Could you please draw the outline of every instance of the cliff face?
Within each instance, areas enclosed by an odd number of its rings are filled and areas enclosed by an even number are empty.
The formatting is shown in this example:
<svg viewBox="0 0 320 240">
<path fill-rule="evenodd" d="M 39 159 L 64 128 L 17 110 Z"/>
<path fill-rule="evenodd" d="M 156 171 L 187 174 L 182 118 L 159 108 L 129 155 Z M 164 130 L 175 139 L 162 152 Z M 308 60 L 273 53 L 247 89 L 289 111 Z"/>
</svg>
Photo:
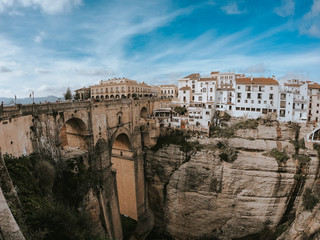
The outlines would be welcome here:
<svg viewBox="0 0 320 240">
<path fill-rule="evenodd" d="M 204 138 L 199 140 L 204 148 L 195 154 L 188 154 L 181 152 L 178 145 L 170 145 L 155 152 L 148 150 L 146 158 L 146 175 L 148 183 L 149 203 L 155 215 L 155 232 L 176 239 L 229 239 L 245 237 L 265 231 L 274 232 L 284 216 L 291 212 L 293 206 L 297 206 L 297 216 L 295 224 L 298 228 L 305 229 L 306 225 L 313 225 L 319 223 L 320 217 L 315 213 L 299 214 L 301 195 L 304 181 L 297 180 L 296 173 L 303 175 L 306 180 L 306 186 L 312 184 L 315 178 L 318 161 L 314 152 L 304 152 L 312 157 L 310 162 L 302 164 L 291 157 L 295 154 L 295 149 L 288 139 L 294 136 L 294 132 L 283 125 L 281 130 L 271 126 L 253 130 L 245 130 L 237 131 L 235 139 L 212 139 Z M 230 146 L 237 148 L 238 152 L 237 159 L 232 163 L 221 161 L 219 156 L 220 150 L 215 147 L 220 140 L 227 140 Z M 283 151 L 290 157 L 285 163 L 281 163 L 268 154 L 273 147 Z M 289 228 L 282 239 L 291 239 L 295 232 Z M 308 231 L 307 236 L 314 234 L 315 229 Z M 262 131 L 266 131 L 267 139 L 263 139 Z M 248 140 L 252 137 L 258 140 Z"/>
</svg>

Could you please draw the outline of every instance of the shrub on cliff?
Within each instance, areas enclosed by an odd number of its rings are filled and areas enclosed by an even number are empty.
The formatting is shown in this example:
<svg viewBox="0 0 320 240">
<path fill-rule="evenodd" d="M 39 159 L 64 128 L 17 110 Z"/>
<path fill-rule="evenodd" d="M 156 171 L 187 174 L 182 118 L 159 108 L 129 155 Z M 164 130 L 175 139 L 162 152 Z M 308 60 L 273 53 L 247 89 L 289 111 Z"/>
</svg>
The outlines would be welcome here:
<svg viewBox="0 0 320 240">
<path fill-rule="evenodd" d="M 55 173 L 57 177 L 57 169 L 52 167 L 51 163 L 45 160 L 40 155 L 32 155 L 30 156 L 24 156 L 17 158 L 10 156 L 4 157 L 9 174 L 17 190 L 22 207 L 23 217 L 17 219 L 22 230 L 27 239 L 40 240 L 44 239 L 48 240 L 61 239 L 69 240 L 78 239 L 102 239 L 94 233 L 94 227 L 86 215 L 79 212 L 76 205 L 62 199 L 73 199 L 77 191 L 84 188 L 80 186 L 71 188 L 67 191 L 63 192 L 63 196 L 57 193 L 53 186 L 53 197 L 46 197 L 47 193 L 51 187 L 52 180 L 61 181 L 61 187 L 63 183 L 69 187 L 68 179 L 52 178 Z M 85 182 L 92 182 L 84 175 L 83 182 L 77 181 L 70 181 L 73 183 L 77 182 L 87 189 Z M 15 212 L 13 208 L 13 213 L 16 219 Z M 45 179 L 47 175 L 48 179 Z"/>
<path fill-rule="evenodd" d="M 291 156 L 293 157 L 293 158 L 297 160 L 301 163 L 303 163 L 310 162 L 311 160 L 310 156 L 308 156 L 304 154 L 295 154 Z"/>
<path fill-rule="evenodd" d="M 189 152 L 195 152 L 200 150 L 204 147 L 197 141 L 194 142 L 188 141 L 191 137 L 187 132 L 179 130 L 173 130 L 175 131 L 171 131 L 171 132 L 159 137 L 155 146 L 150 149 L 155 152 L 162 148 L 171 144 L 179 145 L 180 146 L 180 150 L 186 153 Z"/>
<path fill-rule="evenodd" d="M 238 153 L 236 149 L 230 146 L 229 146 L 227 142 L 223 142 L 219 141 L 217 144 L 217 148 L 220 149 L 220 153 L 219 156 L 221 161 L 229 162 L 230 163 L 234 162 L 237 158 L 237 155 Z"/>
<path fill-rule="evenodd" d="M 266 155 L 268 155 L 275 158 L 278 162 L 283 163 L 281 162 L 286 162 L 289 158 L 289 156 L 284 152 L 282 151 L 281 153 L 278 149 L 274 148 Z"/>
<path fill-rule="evenodd" d="M 318 204 L 319 200 L 315 195 L 314 197 L 314 195 L 311 188 L 307 188 L 304 193 L 303 196 L 302 201 L 303 199 L 303 205 L 306 210 L 311 211 L 312 211 L 314 207 Z"/>
<path fill-rule="evenodd" d="M 249 119 L 245 121 L 239 122 L 234 125 L 235 129 L 257 129 L 257 128 L 259 125 L 259 120 L 253 119 Z"/>
</svg>

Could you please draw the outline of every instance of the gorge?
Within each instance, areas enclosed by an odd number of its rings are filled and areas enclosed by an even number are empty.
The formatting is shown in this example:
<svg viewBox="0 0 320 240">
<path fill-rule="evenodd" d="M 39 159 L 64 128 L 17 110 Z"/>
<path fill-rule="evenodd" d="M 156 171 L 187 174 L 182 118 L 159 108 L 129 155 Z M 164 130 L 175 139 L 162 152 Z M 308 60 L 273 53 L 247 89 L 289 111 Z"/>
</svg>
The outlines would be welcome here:
<svg viewBox="0 0 320 240">
<path fill-rule="evenodd" d="M 111 239 L 218 239 L 317 239 L 320 234 L 319 200 L 320 194 L 318 147 L 304 144 L 303 138 L 315 128 L 312 124 L 281 123 L 269 120 L 259 120 L 231 119 L 218 129 L 213 129 L 210 138 L 204 133 L 171 129 L 162 127 L 157 119 L 152 117 L 153 110 L 159 107 L 160 102 L 152 100 L 116 100 L 105 103 L 92 103 L 88 102 L 22 106 L 20 105 L 5 109 L 1 114 L 0 130 L 2 138 L 0 144 L 2 154 L 1 175 L 1 188 L 5 196 L 1 199 L 1 233 L 3 239 L 30 239 L 30 226 L 27 222 L 29 218 L 15 221 L 20 215 L 25 215 L 25 202 L 16 180 L 23 176 L 14 177 L 10 159 L 18 158 L 22 161 L 29 161 L 21 156 L 37 154 L 44 163 L 40 166 L 33 162 L 35 169 L 40 169 L 37 176 L 36 171 L 31 174 L 40 183 L 49 178 L 49 174 L 42 178 L 40 172 L 50 173 L 50 165 L 55 169 L 55 176 L 52 184 L 42 185 L 41 194 L 46 199 L 60 200 L 75 208 L 79 213 L 89 216 L 89 222 L 94 225 L 94 232 L 104 240 L 108 235 Z M 124 215 L 137 222 L 134 229 L 129 236 L 124 233 L 122 225 Z M 42 239 L 48 239 L 48 233 L 43 231 Z M 29 226 L 28 231 L 21 223 Z M 57 166 L 61 167 L 59 172 Z"/>
</svg>

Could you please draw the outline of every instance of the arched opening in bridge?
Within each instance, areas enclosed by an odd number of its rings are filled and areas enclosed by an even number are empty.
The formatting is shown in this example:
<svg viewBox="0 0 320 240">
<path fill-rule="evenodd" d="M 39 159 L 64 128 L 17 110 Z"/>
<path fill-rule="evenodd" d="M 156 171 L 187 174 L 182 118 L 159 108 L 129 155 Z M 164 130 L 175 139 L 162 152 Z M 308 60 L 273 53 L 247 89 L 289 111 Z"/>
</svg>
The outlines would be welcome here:
<svg viewBox="0 0 320 240">
<path fill-rule="evenodd" d="M 118 193 L 120 212 L 122 215 L 126 215 L 135 220 L 138 218 L 137 213 L 136 187 L 135 172 L 135 168 L 134 155 L 132 150 L 131 143 L 128 137 L 125 133 L 120 133 L 115 139 L 112 148 L 112 153 L 111 160 L 113 168 L 116 170 L 117 187 Z"/>
<path fill-rule="evenodd" d="M 118 99 L 120 98 L 119 94 L 117 94 L 115 98 Z"/>
<path fill-rule="evenodd" d="M 112 95 L 111 94 L 110 99 L 113 99 L 114 97 L 114 95 Z"/>
<path fill-rule="evenodd" d="M 99 98 L 99 96 L 96 96 L 97 101 Z"/>
<path fill-rule="evenodd" d="M 126 98 L 126 95 L 122 94 L 121 97 L 122 98 Z"/>
<path fill-rule="evenodd" d="M 145 118 L 143 119 L 147 118 L 148 114 L 147 108 L 145 107 L 143 107 L 140 112 L 140 118 Z"/>
<path fill-rule="evenodd" d="M 127 97 L 130 98 L 131 96 L 129 93 Z"/>
<path fill-rule="evenodd" d="M 109 96 L 107 95 L 106 94 L 105 99 L 109 99 Z"/>
<path fill-rule="evenodd" d="M 87 128 L 85 124 L 81 119 L 75 118 L 70 118 L 64 125 L 61 129 L 60 132 L 61 148 L 75 148 L 85 150 L 89 149 L 88 148 L 87 138 L 88 134 Z"/>
</svg>

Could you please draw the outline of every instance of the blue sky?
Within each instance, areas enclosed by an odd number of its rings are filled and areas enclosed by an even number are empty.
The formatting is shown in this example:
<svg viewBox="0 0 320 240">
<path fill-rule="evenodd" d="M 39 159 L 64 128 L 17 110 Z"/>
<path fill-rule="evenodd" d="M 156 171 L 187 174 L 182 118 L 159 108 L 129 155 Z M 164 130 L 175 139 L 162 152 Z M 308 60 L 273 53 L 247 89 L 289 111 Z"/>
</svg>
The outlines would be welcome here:
<svg viewBox="0 0 320 240">
<path fill-rule="evenodd" d="M 0 0 L 0 97 L 28 97 L 31 91 L 35 91 L 35 96 L 62 95 L 69 85 L 72 90 L 94 84 L 100 80 L 115 77 L 125 77 L 150 84 L 176 84 L 178 79 L 191 73 L 198 72 L 205 75 L 215 70 L 224 71 L 234 71 L 248 75 L 286 77 L 298 77 L 320 82 L 320 0 L 240 0 L 236 1 L 208 0 L 204 1 L 178 0 L 94 0 Z"/>
</svg>

